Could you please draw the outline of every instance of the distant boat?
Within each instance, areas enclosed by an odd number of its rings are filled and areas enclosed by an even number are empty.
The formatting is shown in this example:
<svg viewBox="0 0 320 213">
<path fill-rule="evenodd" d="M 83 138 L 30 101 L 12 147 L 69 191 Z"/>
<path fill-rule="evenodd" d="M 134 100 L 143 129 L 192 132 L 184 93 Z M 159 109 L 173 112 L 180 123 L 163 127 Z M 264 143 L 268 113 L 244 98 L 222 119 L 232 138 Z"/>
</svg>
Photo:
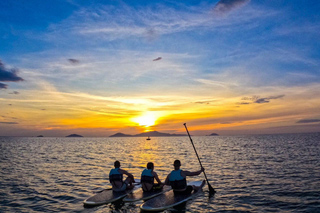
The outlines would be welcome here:
<svg viewBox="0 0 320 213">
<path fill-rule="evenodd" d="M 151 139 L 148 135 L 148 138 L 145 140 L 151 140 Z"/>
</svg>

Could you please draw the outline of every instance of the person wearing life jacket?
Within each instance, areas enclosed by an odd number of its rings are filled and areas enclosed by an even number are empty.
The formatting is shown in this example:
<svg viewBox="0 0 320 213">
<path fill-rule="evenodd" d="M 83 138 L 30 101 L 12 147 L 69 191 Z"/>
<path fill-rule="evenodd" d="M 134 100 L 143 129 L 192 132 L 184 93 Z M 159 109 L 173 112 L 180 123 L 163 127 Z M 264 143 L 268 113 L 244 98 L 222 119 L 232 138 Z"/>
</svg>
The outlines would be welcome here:
<svg viewBox="0 0 320 213">
<path fill-rule="evenodd" d="M 205 183 L 205 181 L 203 181 L 201 186 L 199 187 L 192 185 L 187 185 L 187 182 L 186 177 L 189 176 L 196 176 L 200 174 L 204 171 L 204 168 L 202 166 L 201 170 L 193 172 L 188 171 L 184 171 L 180 169 L 181 163 L 179 160 L 175 160 L 174 163 L 174 169 L 167 177 L 165 181 L 165 185 L 171 185 L 172 188 L 175 194 L 189 194 L 194 190 L 196 191 L 203 187 L 203 186 Z"/>
<path fill-rule="evenodd" d="M 114 163 L 114 167 L 116 168 L 110 170 L 109 176 L 109 180 L 112 185 L 113 192 L 114 191 L 123 191 L 127 189 L 131 189 L 135 186 L 133 184 L 135 181 L 133 175 L 125 170 L 119 168 L 121 166 L 119 161 L 115 161 Z M 123 174 L 127 175 L 128 177 L 123 182 Z"/>
<path fill-rule="evenodd" d="M 154 164 L 151 162 L 149 162 L 146 169 L 144 169 L 141 175 L 141 182 L 143 191 L 147 192 L 148 191 L 158 190 L 162 188 L 163 186 L 163 185 L 156 172 L 154 172 Z M 155 178 L 158 183 L 158 184 L 153 183 Z"/>
</svg>

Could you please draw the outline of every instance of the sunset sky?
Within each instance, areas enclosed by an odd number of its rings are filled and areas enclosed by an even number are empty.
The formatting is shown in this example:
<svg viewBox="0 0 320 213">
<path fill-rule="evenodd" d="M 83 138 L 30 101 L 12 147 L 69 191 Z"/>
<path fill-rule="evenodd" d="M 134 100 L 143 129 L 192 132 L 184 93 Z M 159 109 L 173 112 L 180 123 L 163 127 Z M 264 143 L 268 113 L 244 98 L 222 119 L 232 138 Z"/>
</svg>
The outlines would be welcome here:
<svg viewBox="0 0 320 213">
<path fill-rule="evenodd" d="M 303 132 L 320 132 L 320 1 L 282 0 L 257 0 L 171 1 L 137 0 L 133 1 L 101 0 L 92 1 L 74 0 L 56 0 L 52 1 L 34 0 L 0 0 L 0 136 L 64 136 L 74 133 L 86 136 L 107 136 L 120 132 L 127 134 L 136 134 L 146 131 L 156 131 L 170 133 L 185 133 L 183 123 L 187 123 L 192 135 L 207 135 L 214 132 L 223 135 L 288 133 Z"/>
</svg>

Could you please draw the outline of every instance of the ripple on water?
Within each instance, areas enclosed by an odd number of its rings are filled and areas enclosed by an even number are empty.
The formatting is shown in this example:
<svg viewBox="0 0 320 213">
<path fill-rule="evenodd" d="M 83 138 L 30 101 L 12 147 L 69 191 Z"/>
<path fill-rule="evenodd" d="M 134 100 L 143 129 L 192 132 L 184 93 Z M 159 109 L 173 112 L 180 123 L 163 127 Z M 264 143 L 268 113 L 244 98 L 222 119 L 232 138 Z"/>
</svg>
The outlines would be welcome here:
<svg viewBox="0 0 320 213">
<path fill-rule="evenodd" d="M 82 201 L 97 191 L 111 186 L 108 180 L 108 173 L 115 160 L 120 160 L 123 168 L 132 173 L 135 177 L 139 177 L 147 162 L 152 161 L 159 176 L 163 180 L 173 168 L 172 164 L 175 159 L 181 159 L 183 169 L 193 171 L 198 170 L 200 166 L 188 137 L 177 138 L 152 138 L 151 142 L 142 138 L 0 138 L 0 195 L 2 199 L 0 206 L 1 211 L 6 212 L 139 212 L 139 204 L 127 204 L 121 203 L 104 205 L 91 209 L 83 209 Z M 209 199 L 207 186 L 203 193 L 193 200 L 176 208 L 164 212 L 172 212 L 182 211 L 189 212 L 315 212 L 320 208 L 319 198 L 320 171 L 320 134 L 295 134 L 291 135 L 212 137 L 192 137 L 210 182 L 217 191 L 216 195 Z M 204 178 L 200 177 L 190 177 L 190 181 Z"/>
</svg>

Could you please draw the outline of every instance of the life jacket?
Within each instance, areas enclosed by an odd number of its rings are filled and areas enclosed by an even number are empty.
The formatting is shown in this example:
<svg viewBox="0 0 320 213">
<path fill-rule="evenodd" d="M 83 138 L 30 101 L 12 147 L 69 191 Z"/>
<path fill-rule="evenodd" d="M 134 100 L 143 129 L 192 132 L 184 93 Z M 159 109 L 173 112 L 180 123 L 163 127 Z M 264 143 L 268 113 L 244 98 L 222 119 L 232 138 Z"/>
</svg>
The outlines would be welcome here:
<svg viewBox="0 0 320 213">
<path fill-rule="evenodd" d="M 185 189 L 187 186 L 186 178 L 182 176 L 181 177 L 181 172 L 182 170 L 178 169 L 180 170 L 174 170 L 170 173 L 169 182 L 173 190 L 174 189 Z"/>
<path fill-rule="evenodd" d="M 154 184 L 154 175 L 152 174 L 152 170 L 150 169 L 144 169 L 141 175 L 141 183 L 149 183 Z"/>
<path fill-rule="evenodd" d="M 123 173 L 122 175 L 119 171 L 118 172 L 119 168 L 114 168 L 116 169 L 111 169 L 110 173 L 109 174 L 109 179 L 110 183 L 116 181 L 124 182 L 123 181 Z"/>
</svg>

